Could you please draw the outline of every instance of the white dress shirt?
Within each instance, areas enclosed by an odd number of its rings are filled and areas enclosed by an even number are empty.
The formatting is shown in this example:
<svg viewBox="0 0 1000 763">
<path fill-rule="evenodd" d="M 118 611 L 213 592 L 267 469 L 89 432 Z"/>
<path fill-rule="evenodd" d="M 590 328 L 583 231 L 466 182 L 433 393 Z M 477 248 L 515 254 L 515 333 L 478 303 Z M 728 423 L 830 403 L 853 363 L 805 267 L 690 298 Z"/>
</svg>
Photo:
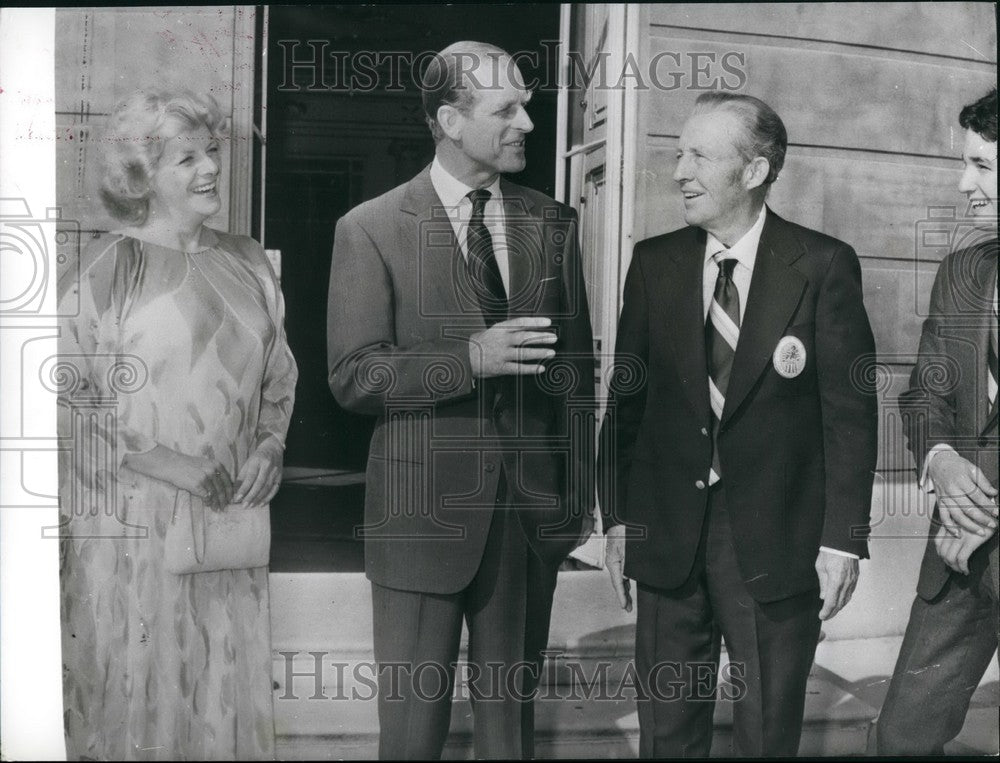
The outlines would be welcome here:
<svg viewBox="0 0 1000 763">
<path fill-rule="evenodd" d="M 733 272 L 733 281 L 739 294 L 739 304 L 741 325 L 745 313 L 746 301 L 757 256 L 757 252 L 766 214 L 766 207 L 762 206 L 756 221 L 742 237 L 728 249 L 727 258 L 734 258 L 738 260 Z M 714 255 L 727 249 L 713 234 L 708 233 L 707 237 L 704 262 L 703 293 L 704 317 L 708 316 L 719 272 L 718 264 L 712 259 Z"/>
<path fill-rule="evenodd" d="M 738 260 L 733 272 L 733 282 L 738 290 L 741 327 L 745 311 L 760 240 L 766 216 L 766 206 L 762 206 L 760 213 L 752 226 L 738 241 L 728 248 L 727 257 Z M 713 257 L 718 252 L 726 251 L 727 247 L 712 234 L 708 233 L 705 250 L 703 288 L 704 314 L 707 320 L 718 276 L 719 268 Z M 821 545 L 820 550 L 856 559 L 860 558 L 856 554 L 827 547 Z"/>
<path fill-rule="evenodd" d="M 472 203 L 468 195 L 474 189 L 453 177 L 440 163 L 436 156 L 431 165 L 430 176 L 433 187 L 449 217 L 464 257 L 468 259 L 467 233 L 472 211 Z M 491 197 L 486 203 L 484 213 L 484 222 L 492 238 L 493 249 L 506 293 L 510 295 L 509 274 L 509 260 L 507 252 L 503 201 L 499 177 L 485 189 L 491 193 Z"/>
</svg>

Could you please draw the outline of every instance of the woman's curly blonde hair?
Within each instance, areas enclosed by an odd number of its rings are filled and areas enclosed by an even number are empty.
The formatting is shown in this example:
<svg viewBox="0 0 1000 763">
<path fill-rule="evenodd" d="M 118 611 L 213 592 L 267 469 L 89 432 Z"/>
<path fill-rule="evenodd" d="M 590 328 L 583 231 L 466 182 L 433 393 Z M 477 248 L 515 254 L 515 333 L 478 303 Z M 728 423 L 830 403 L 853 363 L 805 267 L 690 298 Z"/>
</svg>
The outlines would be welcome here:
<svg viewBox="0 0 1000 763">
<path fill-rule="evenodd" d="M 116 220 L 133 225 L 142 225 L 147 217 L 151 192 L 151 181 L 163 151 L 165 141 L 178 134 L 177 124 L 183 129 L 196 130 L 205 126 L 216 139 L 224 135 L 225 118 L 213 96 L 196 94 L 186 90 L 172 91 L 142 89 L 131 94 L 117 104 L 110 116 L 101 143 L 102 171 L 100 185 L 100 197 L 107 210 Z"/>
</svg>

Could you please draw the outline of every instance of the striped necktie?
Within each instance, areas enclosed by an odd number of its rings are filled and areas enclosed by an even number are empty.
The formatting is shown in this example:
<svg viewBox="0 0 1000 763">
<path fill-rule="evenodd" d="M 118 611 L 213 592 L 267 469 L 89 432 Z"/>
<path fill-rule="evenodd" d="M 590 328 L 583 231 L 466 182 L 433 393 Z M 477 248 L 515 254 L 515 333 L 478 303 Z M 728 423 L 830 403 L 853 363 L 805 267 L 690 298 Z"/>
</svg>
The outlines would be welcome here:
<svg viewBox="0 0 1000 763">
<path fill-rule="evenodd" d="M 472 203 L 472 211 L 467 233 L 468 267 L 473 287 L 478 299 L 487 328 L 508 318 L 508 299 L 494 251 L 492 237 L 484 221 L 485 206 L 492 194 L 487 189 L 472 190 L 468 195 Z"/>
<path fill-rule="evenodd" d="M 738 290 L 733 280 L 733 272 L 738 260 L 725 256 L 728 252 L 722 251 L 712 256 L 719 270 L 706 325 L 706 353 L 709 375 L 710 400 L 713 417 L 713 453 L 709 484 L 713 484 L 721 479 L 722 474 L 718 451 L 718 431 L 725 403 L 725 398 L 740 331 L 740 299 Z"/>
</svg>

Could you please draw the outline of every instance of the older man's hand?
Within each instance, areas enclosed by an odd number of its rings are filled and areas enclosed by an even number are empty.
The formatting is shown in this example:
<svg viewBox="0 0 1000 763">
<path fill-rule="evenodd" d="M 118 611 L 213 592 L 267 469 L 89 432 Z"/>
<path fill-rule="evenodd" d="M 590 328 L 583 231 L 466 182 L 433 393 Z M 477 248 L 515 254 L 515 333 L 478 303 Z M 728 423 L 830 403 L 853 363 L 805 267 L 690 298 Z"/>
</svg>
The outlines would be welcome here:
<svg viewBox="0 0 1000 763">
<path fill-rule="evenodd" d="M 816 563 L 816 569 L 819 576 L 820 588 L 820 597 L 824 602 L 819 615 L 821 620 L 831 619 L 849 602 L 853 594 L 859 575 L 859 560 L 820 549 Z"/>
<path fill-rule="evenodd" d="M 624 576 L 625 542 L 625 525 L 616 525 L 606 530 L 606 540 L 605 561 L 611 580 L 612 585 L 621 606 L 626 612 L 631 612 L 632 606 L 631 588 L 629 579 Z"/>
</svg>

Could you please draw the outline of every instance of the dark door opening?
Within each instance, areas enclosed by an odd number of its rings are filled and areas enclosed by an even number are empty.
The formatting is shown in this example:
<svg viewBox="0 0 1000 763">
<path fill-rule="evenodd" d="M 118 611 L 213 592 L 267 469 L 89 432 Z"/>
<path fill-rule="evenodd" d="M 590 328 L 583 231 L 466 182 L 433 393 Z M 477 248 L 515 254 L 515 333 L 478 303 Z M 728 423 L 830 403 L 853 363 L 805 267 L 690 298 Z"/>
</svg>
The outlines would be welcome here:
<svg viewBox="0 0 1000 763">
<path fill-rule="evenodd" d="M 559 37 L 559 6 L 555 4 L 481 5 L 269 6 L 267 37 L 267 137 L 264 228 L 265 247 L 282 251 L 282 287 L 286 303 L 286 332 L 299 369 L 295 408 L 288 435 L 285 464 L 290 474 L 272 505 L 274 570 L 362 570 L 360 543 L 353 542 L 354 527 L 361 523 L 363 496 L 358 474 L 364 470 L 374 420 L 342 410 L 327 386 L 326 301 L 335 222 L 349 209 L 412 178 L 433 158 L 433 143 L 423 118 L 417 82 L 427 55 L 463 38 L 489 42 L 517 55 L 525 81 L 539 83 L 528 111 L 536 126 L 527 143 L 527 168 L 513 179 L 552 195 L 555 185 L 557 45 Z"/>
</svg>

